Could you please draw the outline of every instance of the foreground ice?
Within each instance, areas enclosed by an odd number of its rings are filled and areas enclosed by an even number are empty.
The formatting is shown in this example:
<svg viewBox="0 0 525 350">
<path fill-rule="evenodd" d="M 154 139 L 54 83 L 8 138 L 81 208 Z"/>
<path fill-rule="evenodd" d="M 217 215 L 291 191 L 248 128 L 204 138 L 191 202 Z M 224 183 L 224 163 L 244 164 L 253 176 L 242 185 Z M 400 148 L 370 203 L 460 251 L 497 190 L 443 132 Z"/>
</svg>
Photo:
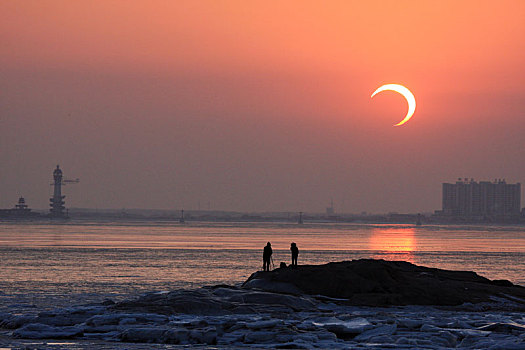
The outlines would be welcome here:
<svg viewBox="0 0 525 350">
<path fill-rule="evenodd" d="M 307 296 L 284 294 L 222 286 L 169 292 L 148 293 L 139 298 L 116 303 L 76 306 L 32 314 L 0 313 L 1 346 L 27 348 L 142 348 L 169 347 L 200 346 L 218 348 L 232 347 L 322 349 L 364 348 L 369 349 L 434 349 L 455 348 L 478 349 L 525 349 L 525 316 L 522 305 L 509 299 L 494 299 L 492 303 L 466 304 L 456 307 L 409 306 L 384 308 L 346 306 L 343 300 L 332 300 Z"/>
</svg>

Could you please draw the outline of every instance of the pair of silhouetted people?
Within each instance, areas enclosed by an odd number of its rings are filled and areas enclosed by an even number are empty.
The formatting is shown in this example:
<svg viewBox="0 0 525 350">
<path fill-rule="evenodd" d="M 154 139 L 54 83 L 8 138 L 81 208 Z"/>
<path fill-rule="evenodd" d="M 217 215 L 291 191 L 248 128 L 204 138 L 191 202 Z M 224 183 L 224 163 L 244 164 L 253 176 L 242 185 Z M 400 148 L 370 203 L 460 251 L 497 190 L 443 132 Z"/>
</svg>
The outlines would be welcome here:
<svg viewBox="0 0 525 350">
<path fill-rule="evenodd" d="M 271 243 L 267 241 L 267 245 L 264 247 L 263 254 L 263 270 L 266 271 L 270 271 L 270 262 L 272 261 L 272 257 L 273 251 L 271 247 Z M 292 258 L 292 262 L 291 266 L 297 266 L 297 261 L 299 253 L 299 250 L 296 244 L 297 243 L 292 242 L 290 247 Z"/>
</svg>

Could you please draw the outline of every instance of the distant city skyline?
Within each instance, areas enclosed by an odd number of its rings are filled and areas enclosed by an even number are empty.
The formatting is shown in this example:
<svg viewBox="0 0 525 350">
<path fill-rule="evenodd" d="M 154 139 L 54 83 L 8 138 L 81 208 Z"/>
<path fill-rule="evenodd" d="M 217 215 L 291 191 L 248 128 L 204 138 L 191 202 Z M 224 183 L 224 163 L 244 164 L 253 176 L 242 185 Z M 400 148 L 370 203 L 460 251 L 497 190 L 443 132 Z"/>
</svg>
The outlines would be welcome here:
<svg viewBox="0 0 525 350">
<path fill-rule="evenodd" d="M 441 214 L 448 216 L 497 218 L 498 217 L 518 216 L 521 212 L 521 183 L 511 184 L 500 178 L 493 181 L 477 181 L 467 178 L 463 179 L 459 178 L 455 183 L 443 183 L 443 202 Z"/>
<path fill-rule="evenodd" d="M 521 211 L 521 183 L 508 184 L 504 178 L 497 178 L 492 181 L 476 181 L 472 178 L 458 178 L 455 183 L 442 183 L 442 207 L 433 211 L 441 215 L 452 216 L 484 216 L 507 215 L 519 215 Z M 79 184 L 79 179 L 63 179 L 61 170 L 58 164 L 53 173 L 54 182 L 52 183 L 54 191 L 53 196 L 50 200 L 51 215 L 58 216 L 63 215 L 69 207 L 64 207 L 65 202 L 59 184 L 63 186 L 69 183 Z M 87 207 L 83 209 L 131 210 L 135 209 L 152 210 L 167 210 L 176 211 L 182 209 L 197 211 L 228 211 L 249 212 L 250 210 L 237 210 L 220 208 L 212 208 L 209 200 L 203 207 L 199 201 L 196 207 L 165 208 L 127 207 L 118 208 L 104 207 Z M 337 211 L 332 198 L 324 211 L 327 215 L 344 214 L 376 214 L 363 211 L 344 211 L 344 201 Z M 283 210 L 273 209 L 265 212 L 293 212 L 295 210 Z M 26 209 L 25 198 L 20 197 L 19 202 L 15 207 L 19 207 L 20 200 Z M 417 210 L 411 213 L 420 212 L 432 213 L 432 211 L 425 211 Z M 399 213 L 395 209 L 383 213 Z M 311 212 L 322 213 L 324 210 L 311 210 Z M 252 212 L 264 212 L 259 210 L 251 210 Z M 6 207 L 9 209 L 14 207 Z"/>
<path fill-rule="evenodd" d="M 489 179 L 504 177 L 510 182 L 525 182 L 525 121 L 522 116 L 525 110 L 525 40 L 525 1 L 481 2 L 477 1 L 403 2 L 332 1 L 326 2 L 285 1 L 278 4 L 253 1 L 140 1 L 122 2 L 57 0 L 40 2 L 1 1 L 0 14 L 0 208 L 11 208 L 22 195 L 31 208 L 47 209 L 53 192 L 51 171 L 59 164 L 66 178 L 81 178 L 80 184 L 64 188 L 66 207 L 190 209 L 207 208 L 245 212 L 282 211 L 324 212 L 333 197 L 335 212 L 405 213 L 430 212 L 441 208 L 441 184 L 462 176 Z M 407 102 L 396 92 L 385 91 L 369 99 L 375 88 L 394 82 L 409 87 L 417 102 L 416 113 L 406 125 L 392 127 L 407 113 Z"/>
</svg>

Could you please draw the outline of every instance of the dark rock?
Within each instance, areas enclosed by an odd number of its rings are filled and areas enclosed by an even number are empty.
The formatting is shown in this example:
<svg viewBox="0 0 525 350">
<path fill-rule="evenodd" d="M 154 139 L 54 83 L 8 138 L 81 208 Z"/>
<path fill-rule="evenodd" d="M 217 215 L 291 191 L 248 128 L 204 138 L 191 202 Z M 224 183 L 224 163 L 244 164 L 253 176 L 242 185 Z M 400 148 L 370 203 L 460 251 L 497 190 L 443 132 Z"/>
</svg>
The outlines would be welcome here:
<svg viewBox="0 0 525 350">
<path fill-rule="evenodd" d="M 118 315 L 121 311 L 137 313 L 150 313 L 166 315 L 175 314 L 210 315 L 242 314 L 264 312 L 285 312 L 315 310 L 317 305 L 308 297 L 242 289 L 217 287 L 219 288 L 203 288 L 195 290 L 180 290 L 167 293 L 150 293 L 133 300 L 122 301 L 110 307 L 110 310 L 118 312 L 114 315 Z M 288 285 L 296 291 L 301 291 L 292 285 Z"/>
<path fill-rule="evenodd" d="M 29 315 L 14 315 L 0 322 L 0 328 L 13 329 L 19 328 L 20 327 L 26 324 L 35 323 L 37 317 Z"/>
<path fill-rule="evenodd" d="M 245 335 L 244 342 L 249 344 L 252 343 L 267 343 L 274 342 L 275 340 L 276 333 L 275 332 L 270 330 L 271 331 L 254 331 L 250 332 Z"/>
<path fill-rule="evenodd" d="M 256 285 L 258 289 L 265 289 L 265 283 L 268 285 L 268 291 L 273 290 L 276 283 L 287 283 L 293 285 L 306 294 L 317 295 L 347 299 L 346 303 L 354 305 L 384 306 L 391 305 L 458 305 L 468 302 L 472 303 L 489 302 L 492 296 L 498 296 L 525 306 L 525 288 L 508 282 L 492 281 L 469 271 L 454 271 L 418 266 L 407 262 L 366 259 L 350 261 L 329 263 L 324 265 L 305 265 L 299 266 L 295 269 L 277 269 L 270 272 L 255 272 L 243 285 L 243 289 Z M 252 281 L 262 279 L 266 283 L 257 282 Z"/>
<path fill-rule="evenodd" d="M 143 343 L 157 343 L 161 342 L 164 334 L 168 329 L 163 328 L 151 327 L 138 327 L 136 328 L 130 328 L 123 331 L 120 336 L 121 340 L 126 342 Z"/>
<path fill-rule="evenodd" d="M 25 325 L 12 333 L 15 338 L 34 339 L 70 339 L 83 336 L 83 329 L 77 326 L 61 327 L 56 327 L 48 325 L 36 323 L 31 323 Z"/>
<path fill-rule="evenodd" d="M 316 326 L 322 327 L 328 331 L 334 334 L 339 338 L 344 339 L 349 339 L 354 337 L 358 335 L 375 327 L 367 320 L 363 318 L 357 318 L 346 321 L 343 321 L 333 317 L 325 319 L 320 319 L 312 324 Z"/>
<path fill-rule="evenodd" d="M 123 301 L 116 304 L 112 307 L 115 310 L 123 310 L 137 312 L 141 312 L 161 314 L 167 315 L 180 313 L 200 315 L 217 315 L 226 314 L 228 310 L 234 309 L 236 305 L 214 297 L 210 290 L 203 289 L 197 290 L 180 290 L 167 293 L 151 293 L 134 300 Z"/>
<path fill-rule="evenodd" d="M 315 310 L 316 308 L 315 304 L 311 300 L 302 297 L 282 294 L 265 292 L 259 292 L 251 291 L 242 295 L 230 298 L 229 301 L 236 302 L 240 302 L 248 304 L 278 305 L 287 307 L 294 311 L 298 311 Z"/>
<path fill-rule="evenodd" d="M 511 334 L 514 332 L 521 332 L 519 333 L 525 332 L 525 325 L 518 324 L 508 322 L 510 323 L 494 323 L 488 324 L 484 326 L 479 327 L 478 329 L 482 331 L 489 331 L 501 333 L 507 333 Z"/>
<path fill-rule="evenodd" d="M 215 327 L 207 327 L 205 328 L 199 329 L 195 329 L 191 330 L 190 335 L 193 341 L 194 341 L 198 344 L 205 344 L 212 345 L 217 344 L 217 335 L 218 335 L 217 331 Z"/>
<path fill-rule="evenodd" d="M 1 312 L 0 313 L 0 324 L 6 320 L 10 319 L 12 316 L 12 314 L 11 313 Z"/>
<path fill-rule="evenodd" d="M 513 285 L 510 281 L 506 280 L 492 280 L 491 283 L 495 285 L 500 286 L 512 287 Z"/>
<path fill-rule="evenodd" d="M 249 329 L 255 330 L 267 328 L 273 328 L 277 326 L 278 325 L 282 325 L 284 321 L 277 319 L 270 319 L 272 320 L 256 321 L 246 323 L 246 327 Z"/>
<path fill-rule="evenodd" d="M 288 342 L 290 343 L 279 344 L 274 347 L 277 349 L 309 349 L 309 347 L 305 344 L 298 343 L 294 342 Z"/>
<path fill-rule="evenodd" d="M 391 335 L 395 333 L 397 329 L 397 324 L 392 324 L 394 325 L 384 325 L 378 326 L 369 330 L 365 331 L 359 335 L 354 338 L 355 341 L 365 341 L 369 340 L 374 337 L 383 336 L 387 336 Z"/>
<path fill-rule="evenodd" d="M 190 333 L 189 329 L 183 328 L 172 328 L 163 333 L 163 339 L 162 339 L 164 343 L 173 344 L 188 344 Z"/>
<path fill-rule="evenodd" d="M 116 325 L 128 323 L 164 323 L 168 321 L 168 319 L 166 316 L 155 314 L 144 314 L 146 313 L 138 314 L 116 313 L 109 313 L 111 314 L 96 315 L 86 320 L 86 326 L 97 327 L 109 325 Z M 131 322 L 132 319 L 135 322 Z"/>
<path fill-rule="evenodd" d="M 244 284 L 244 288 L 249 289 L 260 289 L 268 292 L 298 295 L 304 294 L 304 292 L 294 285 L 290 283 L 271 281 L 263 279 L 253 279 L 248 281 Z"/>
<path fill-rule="evenodd" d="M 91 317 L 101 313 L 105 310 L 102 308 L 84 308 L 80 307 L 73 310 L 66 310 L 58 312 L 50 311 L 46 311 L 40 312 L 36 318 L 33 323 L 45 324 L 53 326 L 73 326 L 84 322 Z"/>
</svg>

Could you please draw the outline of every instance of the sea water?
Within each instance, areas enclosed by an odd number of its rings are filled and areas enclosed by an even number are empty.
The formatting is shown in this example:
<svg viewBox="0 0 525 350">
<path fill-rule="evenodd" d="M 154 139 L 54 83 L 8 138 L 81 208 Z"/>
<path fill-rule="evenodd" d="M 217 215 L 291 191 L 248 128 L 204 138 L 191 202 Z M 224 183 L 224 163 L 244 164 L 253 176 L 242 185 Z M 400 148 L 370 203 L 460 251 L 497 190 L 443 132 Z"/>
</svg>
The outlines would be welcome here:
<svg viewBox="0 0 525 350">
<path fill-rule="evenodd" d="M 224 284 L 235 285 L 241 283 L 262 266 L 262 248 L 270 241 L 274 250 L 273 259 L 276 268 L 281 261 L 289 263 L 291 259 L 289 247 L 291 242 L 296 242 L 300 251 L 298 264 L 318 264 L 363 258 L 402 260 L 425 266 L 457 270 L 470 270 L 491 279 L 506 279 L 525 286 L 525 226 L 465 226 L 435 225 L 425 226 L 382 224 L 346 224 L 320 223 L 299 225 L 290 223 L 224 223 L 190 222 L 183 224 L 171 222 L 91 222 L 69 221 L 61 224 L 39 223 L 0 223 L 0 311 L 17 311 L 24 312 L 92 302 L 100 302 L 108 298 L 116 301 L 146 292 Z"/>
</svg>

